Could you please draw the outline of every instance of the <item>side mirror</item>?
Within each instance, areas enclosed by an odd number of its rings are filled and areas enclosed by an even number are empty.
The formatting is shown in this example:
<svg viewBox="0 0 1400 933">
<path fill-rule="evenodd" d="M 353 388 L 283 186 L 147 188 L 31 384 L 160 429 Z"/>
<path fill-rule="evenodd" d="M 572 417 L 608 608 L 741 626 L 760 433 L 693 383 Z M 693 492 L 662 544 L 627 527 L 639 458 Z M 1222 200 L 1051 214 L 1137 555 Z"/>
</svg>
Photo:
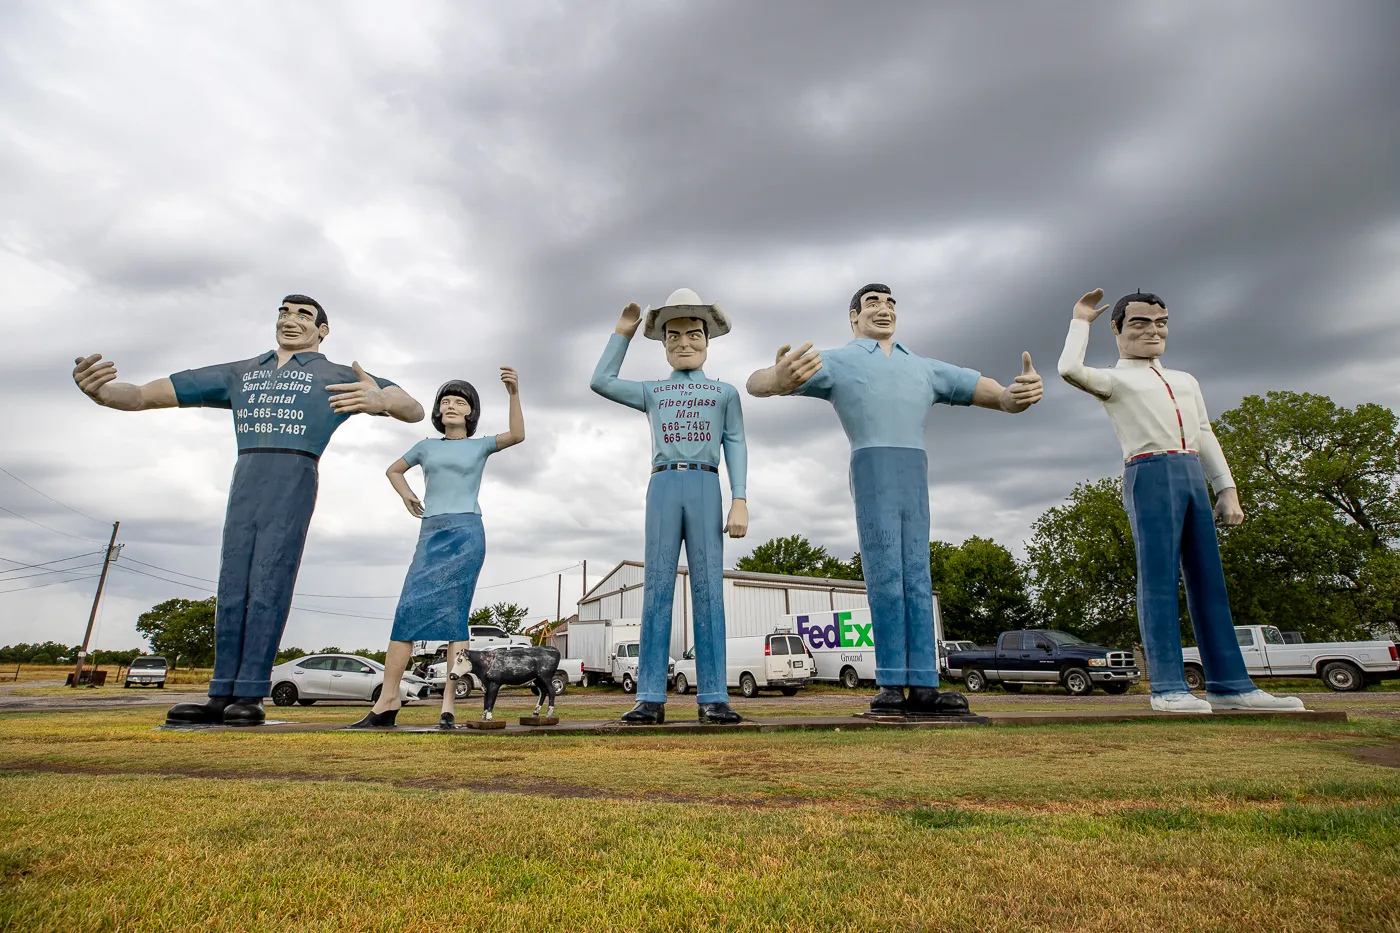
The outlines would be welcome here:
<svg viewBox="0 0 1400 933">
<path fill-rule="evenodd" d="M 363 674 L 367 674 L 374 673 L 372 669 L 368 667 L 362 667 L 359 672 Z"/>
</svg>

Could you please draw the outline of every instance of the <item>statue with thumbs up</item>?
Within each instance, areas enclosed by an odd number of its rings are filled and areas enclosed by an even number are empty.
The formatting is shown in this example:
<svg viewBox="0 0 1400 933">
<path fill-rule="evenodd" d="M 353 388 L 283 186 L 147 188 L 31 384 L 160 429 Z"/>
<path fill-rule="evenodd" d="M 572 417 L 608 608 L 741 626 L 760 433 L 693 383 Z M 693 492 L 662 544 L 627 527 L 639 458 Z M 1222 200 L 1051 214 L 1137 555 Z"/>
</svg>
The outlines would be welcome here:
<svg viewBox="0 0 1400 933">
<path fill-rule="evenodd" d="M 930 524 L 924 427 L 932 404 L 969 405 L 1020 414 L 1042 398 L 1043 385 L 1028 353 L 1023 353 L 1021 372 L 1007 387 L 973 370 L 915 354 L 895 340 L 896 303 L 888 286 L 870 283 L 857 291 L 849 304 L 849 322 L 855 339 L 839 349 L 815 352 L 809 342 L 792 352 L 790 345 L 779 349 L 774 365 L 751 374 L 746 388 L 752 396 L 797 395 L 825 399 L 833 405 L 852 448 L 850 473 L 862 562 L 873 624 L 878 692 L 871 702 L 871 713 L 969 716 L 967 700 L 956 691 L 939 691 L 929 555 Z"/>
<path fill-rule="evenodd" d="M 166 714 L 169 723 L 257 725 L 266 719 L 261 701 L 270 692 L 270 673 L 290 609 L 293 591 L 318 487 L 318 461 L 335 430 L 353 414 L 387 415 L 408 423 L 423 419 L 423 407 L 394 383 L 367 374 L 356 361 L 349 367 L 328 361 L 318 350 L 330 331 L 326 312 L 314 298 L 297 294 L 285 296 L 276 313 L 276 348 L 252 358 L 184 371 L 140 385 L 116 382 L 116 367 L 97 354 L 75 360 L 73 377 L 79 389 L 100 406 L 127 411 L 177 407 L 217 407 L 232 411 L 238 451 L 224 523 L 216 607 L 214 668 L 206 702 L 177 704 Z"/>
</svg>

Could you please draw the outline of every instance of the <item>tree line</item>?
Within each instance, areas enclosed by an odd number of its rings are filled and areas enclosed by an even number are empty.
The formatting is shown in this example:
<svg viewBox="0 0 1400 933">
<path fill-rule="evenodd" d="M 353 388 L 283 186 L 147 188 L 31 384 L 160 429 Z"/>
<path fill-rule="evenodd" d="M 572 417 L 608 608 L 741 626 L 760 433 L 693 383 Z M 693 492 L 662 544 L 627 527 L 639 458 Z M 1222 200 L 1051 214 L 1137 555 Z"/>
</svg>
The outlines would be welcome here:
<svg viewBox="0 0 1400 933">
<path fill-rule="evenodd" d="M 1220 545 L 1236 624 L 1273 624 L 1313 641 L 1395 637 L 1400 627 L 1400 425 L 1392 410 L 1369 402 L 1347 410 L 1323 395 L 1272 392 L 1248 397 L 1213 423 L 1233 472 L 1247 519 L 1242 526 L 1220 529 Z M 1022 561 L 994 540 L 974 536 L 957 545 L 937 540 L 930 544 L 930 572 L 940 599 L 946 637 L 989 643 L 1004 629 L 1038 626 L 1057 628 L 1105 644 L 1130 645 L 1138 639 L 1135 603 L 1136 570 L 1131 530 L 1121 499 L 1121 477 L 1079 483 L 1062 504 L 1050 508 L 1035 521 Z M 736 564 L 739 570 L 862 580 L 859 553 L 844 561 L 797 535 L 768 540 Z M 1182 593 L 1181 629 L 1189 644 L 1192 635 Z"/>
</svg>

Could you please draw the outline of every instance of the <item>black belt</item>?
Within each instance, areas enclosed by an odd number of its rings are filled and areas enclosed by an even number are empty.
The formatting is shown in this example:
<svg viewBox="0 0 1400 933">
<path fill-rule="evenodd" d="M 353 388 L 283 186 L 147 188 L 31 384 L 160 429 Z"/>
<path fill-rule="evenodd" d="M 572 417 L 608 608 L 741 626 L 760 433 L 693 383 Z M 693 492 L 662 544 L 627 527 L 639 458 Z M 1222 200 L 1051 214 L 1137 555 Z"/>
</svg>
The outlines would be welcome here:
<svg viewBox="0 0 1400 933">
<path fill-rule="evenodd" d="M 701 463 L 682 462 L 676 463 L 662 464 L 653 468 L 652 473 L 656 473 L 669 470 L 700 470 L 717 474 L 719 470 L 717 466 Z"/>
<path fill-rule="evenodd" d="M 238 456 L 257 453 L 290 454 L 306 457 L 315 461 L 319 461 L 319 454 L 304 450 L 291 448 L 273 447 L 253 447 L 255 448 L 239 449 Z"/>
</svg>

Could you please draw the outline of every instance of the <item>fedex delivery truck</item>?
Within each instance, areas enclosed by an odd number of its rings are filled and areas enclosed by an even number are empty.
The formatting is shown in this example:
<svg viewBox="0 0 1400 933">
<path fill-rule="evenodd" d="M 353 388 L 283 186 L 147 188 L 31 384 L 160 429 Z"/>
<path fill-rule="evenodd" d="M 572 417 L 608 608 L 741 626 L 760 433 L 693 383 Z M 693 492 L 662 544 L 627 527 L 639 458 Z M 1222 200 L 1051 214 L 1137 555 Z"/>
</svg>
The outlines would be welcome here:
<svg viewBox="0 0 1400 933">
<path fill-rule="evenodd" d="M 791 615 L 784 617 L 810 650 L 816 668 L 810 678 L 815 681 L 837 682 L 852 690 L 864 683 L 874 684 L 876 675 L 875 642 L 870 610 L 866 608 L 840 611 L 826 611 Z M 943 629 L 939 602 L 936 593 L 933 602 L 934 644 L 941 647 L 943 639 Z M 937 660 L 938 669 L 943 667 L 942 652 L 940 647 Z"/>
</svg>

